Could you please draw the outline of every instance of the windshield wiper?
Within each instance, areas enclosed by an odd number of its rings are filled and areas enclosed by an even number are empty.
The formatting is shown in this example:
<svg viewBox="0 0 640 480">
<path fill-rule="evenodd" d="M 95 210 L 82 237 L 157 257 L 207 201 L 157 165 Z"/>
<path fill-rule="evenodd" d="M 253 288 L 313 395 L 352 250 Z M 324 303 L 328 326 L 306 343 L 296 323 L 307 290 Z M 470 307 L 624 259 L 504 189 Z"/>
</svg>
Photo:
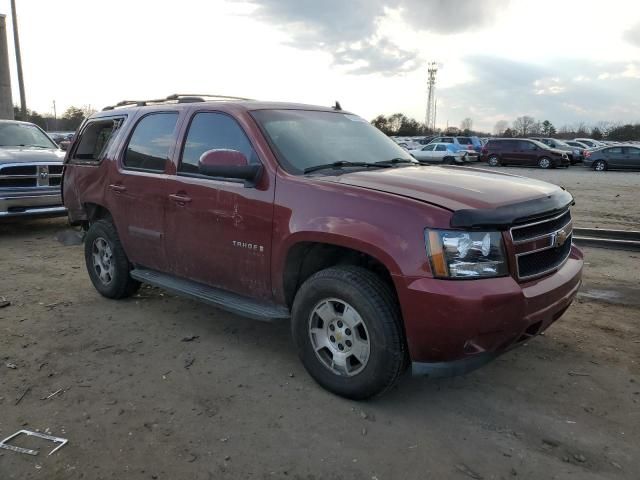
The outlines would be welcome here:
<svg viewBox="0 0 640 480">
<path fill-rule="evenodd" d="M 397 157 L 393 159 L 375 162 L 374 161 L 374 165 L 379 166 L 392 166 L 402 164 L 416 164 L 420 163 L 414 160 L 407 159 L 405 158 Z"/>
<path fill-rule="evenodd" d="M 306 174 L 321 170 L 333 168 L 333 169 L 337 169 L 347 167 L 353 167 L 376 168 L 386 168 L 391 167 L 391 165 L 385 164 L 378 164 L 362 162 L 338 161 L 331 163 L 318 165 L 304 169 L 303 173 Z"/>
</svg>

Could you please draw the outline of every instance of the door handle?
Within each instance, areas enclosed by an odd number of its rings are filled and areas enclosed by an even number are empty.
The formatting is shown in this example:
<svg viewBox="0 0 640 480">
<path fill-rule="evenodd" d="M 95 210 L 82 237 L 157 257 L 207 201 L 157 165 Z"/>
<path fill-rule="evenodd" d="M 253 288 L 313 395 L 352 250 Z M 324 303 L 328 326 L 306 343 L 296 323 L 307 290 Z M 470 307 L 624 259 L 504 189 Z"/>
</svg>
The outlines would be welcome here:
<svg viewBox="0 0 640 480">
<path fill-rule="evenodd" d="M 113 191 L 117 194 L 125 192 L 127 189 L 125 186 L 116 184 L 110 184 L 108 188 Z"/>
<path fill-rule="evenodd" d="M 175 202 L 181 205 L 183 205 L 191 202 L 193 200 L 189 197 L 184 195 L 178 194 L 171 194 L 170 193 L 169 198 Z"/>
</svg>

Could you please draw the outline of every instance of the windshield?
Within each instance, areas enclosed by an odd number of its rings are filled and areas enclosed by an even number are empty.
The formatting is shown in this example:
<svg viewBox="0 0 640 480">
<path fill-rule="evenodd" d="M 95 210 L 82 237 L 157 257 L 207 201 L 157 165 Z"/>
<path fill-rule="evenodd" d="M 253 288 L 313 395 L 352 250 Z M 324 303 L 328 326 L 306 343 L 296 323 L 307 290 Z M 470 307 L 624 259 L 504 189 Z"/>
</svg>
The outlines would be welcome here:
<svg viewBox="0 0 640 480">
<path fill-rule="evenodd" d="M 252 112 L 275 148 L 279 161 L 289 173 L 300 174 L 312 167 L 339 162 L 354 162 L 370 164 L 398 159 L 413 161 L 408 153 L 380 131 L 358 116 L 336 112 L 297 110 L 261 110 Z"/>
<path fill-rule="evenodd" d="M 57 146 L 37 126 L 31 124 L 13 123 L 0 123 L 0 147 L 11 147 L 20 146 L 57 149 Z"/>
<path fill-rule="evenodd" d="M 530 139 L 530 141 L 540 148 L 547 149 L 547 150 L 551 149 L 551 147 L 537 140 L 534 140 Z"/>
<path fill-rule="evenodd" d="M 556 145 L 565 147 L 569 147 L 572 146 L 563 141 L 559 140 L 556 139 L 555 141 Z"/>
</svg>

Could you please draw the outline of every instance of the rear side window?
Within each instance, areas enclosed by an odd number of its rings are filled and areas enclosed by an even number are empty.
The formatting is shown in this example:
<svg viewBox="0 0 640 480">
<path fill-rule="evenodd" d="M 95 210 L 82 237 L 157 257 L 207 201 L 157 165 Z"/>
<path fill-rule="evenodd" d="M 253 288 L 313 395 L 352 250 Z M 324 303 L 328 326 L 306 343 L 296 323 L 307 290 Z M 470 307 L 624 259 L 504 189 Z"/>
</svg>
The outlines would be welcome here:
<svg viewBox="0 0 640 480">
<path fill-rule="evenodd" d="M 135 128 L 127 146 L 123 163 L 126 168 L 160 172 L 164 171 L 171 150 L 175 143 L 178 112 L 158 113 L 148 115 L 142 118 Z"/>
<path fill-rule="evenodd" d="M 466 145 L 472 145 L 473 143 L 471 138 L 467 137 L 457 137 L 458 141 L 459 144 Z"/>
<path fill-rule="evenodd" d="M 124 120 L 123 116 L 118 118 L 101 119 L 91 121 L 85 126 L 78 140 L 70 162 L 85 163 L 99 163 L 103 158 L 116 133 L 120 128 Z"/>
<path fill-rule="evenodd" d="M 437 145 L 436 147 L 436 151 L 446 151 L 447 149 L 448 148 L 444 145 Z"/>
<path fill-rule="evenodd" d="M 443 143 L 454 143 L 454 139 L 450 137 L 445 137 L 441 139 L 442 144 Z"/>
<path fill-rule="evenodd" d="M 222 149 L 236 150 L 244 154 L 251 165 L 259 163 L 257 155 L 242 128 L 233 118 L 226 114 L 210 112 L 200 112 L 195 115 L 190 125 L 178 171 L 185 173 L 199 173 L 198 164 L 201 155 L 209 150 Z"/>
<path fill-rule="evenodd" d="M 622 147 L 612 147 L 614 148 L 610 148 L 606 149 L 606 153 L 611 154 L 622 154 L 623 152 Z"/>
<path fill-rule="evenodd" d="M 640 158 L 640 148 L 630 147 L 626 147 L 626 153 L 633 156 L 638 157 Z"/>
</svg>

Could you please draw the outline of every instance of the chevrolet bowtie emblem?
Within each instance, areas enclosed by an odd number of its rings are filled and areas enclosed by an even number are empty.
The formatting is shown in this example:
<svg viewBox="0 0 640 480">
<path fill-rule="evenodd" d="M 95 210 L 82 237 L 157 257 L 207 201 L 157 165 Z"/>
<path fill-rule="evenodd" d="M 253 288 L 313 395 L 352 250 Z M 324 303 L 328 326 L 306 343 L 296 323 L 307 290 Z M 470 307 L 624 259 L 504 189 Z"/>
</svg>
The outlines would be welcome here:
<svg viewBox="0 0 640 480">
<path fill-rule="evenodd" d="M 566 242 L 569 236 L 569 234 L 563 229 L 555 233 L 553 241 L 553 246 L 557 248 L 563 246 Z"/>
</svg>

